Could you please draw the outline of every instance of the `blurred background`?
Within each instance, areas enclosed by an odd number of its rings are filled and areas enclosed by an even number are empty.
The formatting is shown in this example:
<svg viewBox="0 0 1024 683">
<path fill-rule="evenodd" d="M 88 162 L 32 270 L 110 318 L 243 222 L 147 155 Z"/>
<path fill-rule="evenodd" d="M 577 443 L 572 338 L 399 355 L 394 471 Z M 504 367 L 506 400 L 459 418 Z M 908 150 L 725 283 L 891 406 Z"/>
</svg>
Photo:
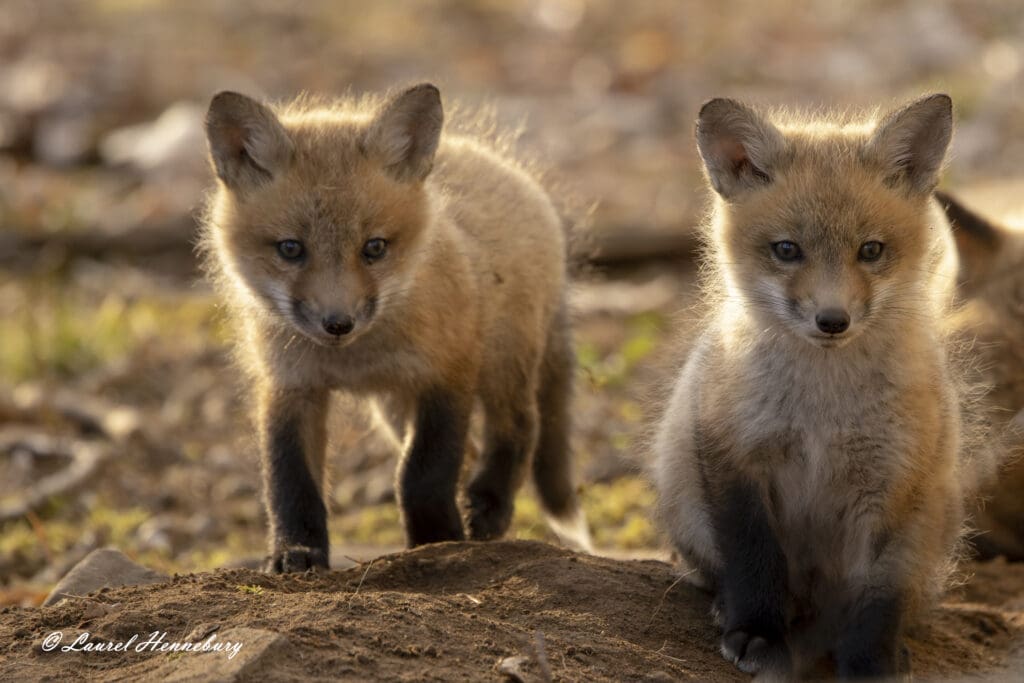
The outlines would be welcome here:
<svg viewBox="0 0 1024 683">
<path fill-rule="evenodd" d="M 648 516 L 653 496 L 639 475 L 638 440 L 675 333 L 693 300 L 693 230 L 704 208 L 705 193 L 692 138 L 692 123 L 702 100 L 721 94 L 769 105 L 875 107 L 940 89 L 954 96 L 958 125 L 946 185 L 953 189 L 1019 176 L 1024 149 L 1024 4 L 1015 0 L 734 1 L 476 0 L 437 2 L 243 2 L 235 0 L 5 0 L 0 5 L 0 603 L 36 603 L 67 568 L 96 546 L 112 545 L 165 572 L 196 570 L 256 560 L 264 553 L 264 524 L 246 395 L 226 348 L 231 333 L 193 257 L 196 209 L 211 181 L 200 122 L 212 93 L 227 88 L 276 100 L 306 91 L 341 95 L 429 80 L 440 86 L 446 102 L 493 107 L 503 128 L 521 129 L 520 153 L 542 162 L 549 185 L 585 215 L 587 266 L 573 289 L 579 360 L 575 442 L 586 508 L 599 546 L 615 553 L 643 552 L 660 544 Z M 361 420 L 332 419 L 331 538 L 339 556 L 373 552 L 402 543 L 391 486 L 394 460 Z M 519 497 L 515 537 L 550 538 L 529 490 Z"/>
</svg>

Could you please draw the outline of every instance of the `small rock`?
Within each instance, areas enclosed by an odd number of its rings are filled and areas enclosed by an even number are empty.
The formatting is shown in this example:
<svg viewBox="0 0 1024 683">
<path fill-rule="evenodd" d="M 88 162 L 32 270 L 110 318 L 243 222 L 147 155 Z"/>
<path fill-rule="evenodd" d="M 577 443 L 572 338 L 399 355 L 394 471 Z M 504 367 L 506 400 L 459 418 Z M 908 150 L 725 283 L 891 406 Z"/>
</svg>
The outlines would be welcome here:
<svg viewBox="0 0 1024 683">
<path fill-rule="evenodd" d="M 166 581 L 168 577 L 136 563 L 116 549 L 106 548 L 93 551 L 67 573 L 56 586 L 43 603 L 43 606 L 53 605 L 64 598 L 82 596 L 104 587 L 114 587 L 160 583 Z"/>
<path fill-rule="evenodd" d="M 530 659 L 525 656 L 514 656 L 512 657 L 506 657 L 499 660 L 496 667 L 498 672 L 516 683 L 526 683 L 527 678 L 522 668 L 529 663 Z"/>
<path fill-rule="evenodd" d="M 208 624 L 204 623 L 198 625 L 187 635 L 185 639 L 191 641 L 198 640 L 202 640 L 220 629 L 220 624 Z"/>
</svg>

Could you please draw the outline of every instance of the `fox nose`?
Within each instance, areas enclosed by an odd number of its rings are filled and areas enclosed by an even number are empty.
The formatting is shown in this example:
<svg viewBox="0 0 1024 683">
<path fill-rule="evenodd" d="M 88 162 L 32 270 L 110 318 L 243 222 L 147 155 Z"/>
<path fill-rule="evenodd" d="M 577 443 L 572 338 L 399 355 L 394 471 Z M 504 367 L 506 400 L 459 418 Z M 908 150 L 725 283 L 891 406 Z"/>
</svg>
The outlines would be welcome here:
<svg viewBox="0 0 1024 683">
<path fill-rule="evenodd" d="M 838 309 L 825 309 L 817 314 L 815 319 L 818 329 L 823 332 L 829 334 L 839 334 L 847 330 L 849 326 L 850 320 L 848 313 L 844 310 Z"/>
<path fill-rule="evenodd" d="M 329 334 L 333 336 L 340 337 L 345 335 L 352 331 L 355 323 L 352 317 L 347 315 L 328 315 L 322 319 L 322 325 L 324 330 Z"/>
</svg>

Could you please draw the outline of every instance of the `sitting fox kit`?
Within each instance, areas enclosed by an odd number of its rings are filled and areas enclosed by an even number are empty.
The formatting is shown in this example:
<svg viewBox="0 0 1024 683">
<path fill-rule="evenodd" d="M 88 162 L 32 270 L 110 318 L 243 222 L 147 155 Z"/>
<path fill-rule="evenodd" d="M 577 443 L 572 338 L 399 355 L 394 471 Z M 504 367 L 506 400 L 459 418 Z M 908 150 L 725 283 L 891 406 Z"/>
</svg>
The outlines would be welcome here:
<svg viewBox="0 0 1024 683">
<path fill-rule="evenodd" d="M 240 328 L 237 349 L 254 380 L 266 505 L 271 529 L 269 571 L 288 572 L 328 566 L 328 538 L 324 488 L 325 416 L 332 389 L 385 401 L 397 432 L 406 435 L 396 486 L 409 546 L 462 538 L 489 539 L 501 536 L 510 525 L 514 497 L 532 457 L 532 473 L 545 511 L 585 539 L 568 461 L 569 403 L 573 362 L 564 297 L 566 285 L 565 237 L 552 203 L 531 176 L 478 140 L 442 134 L 443 111 L 438 89 L 424 83 L 387 100 L 344 101 L 322 106 L 303 101 L 274 109 L 239 94 L 224 92 L 213 98 L 205 125 L 219 186 L 209 206 L 205 244 L 213 274 Z M 482 455 L 465 493 L 465 521 L 458 505 L 458 488 L 471 412 L 478 401 L 485 413 Z"/>
<path fill-rule="evenodd" d="M 964 515 L 958 385 L 950 370 L 942 324 L 955 281 L 955 252 L 933 193 L 952 133 L 951 101 L 934 94 L 874 122 L 804 121 L 764 115 L 735 101 L 716 98 L 702 107 L 696 129 L 698 148 L 716 197 L 708 227 L 708 322 L 680 372 L 656 435 L 656 477 L 663 521 L 679 554 L 715 595 L 723 655 L 742 670 L 770 677 L 794 677 L 831 661 L 843 678 L 892 674 L 907 665 L 900 638 L 905 619 L 936 597 L 952 568 Z"/>
</svg>

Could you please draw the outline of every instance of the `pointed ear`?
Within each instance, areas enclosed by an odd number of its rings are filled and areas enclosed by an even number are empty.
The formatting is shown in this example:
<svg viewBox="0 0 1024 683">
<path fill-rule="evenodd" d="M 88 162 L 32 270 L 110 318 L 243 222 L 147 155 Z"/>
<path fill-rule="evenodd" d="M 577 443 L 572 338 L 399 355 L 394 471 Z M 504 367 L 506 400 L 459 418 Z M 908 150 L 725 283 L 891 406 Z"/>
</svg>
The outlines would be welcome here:
<svg viewBox="0 0 1024 683">
<path fill-rule="evenodd" d="M 443 122 L 443 111 L 439 91 L 434 85 L 424 83 L 413 87 L 400 94 L 383 107 L 367 131 L 364 146 L 367 152 L 382 163 L 388 173 L 400 181 L 422 181 L 430 172 L 438 145 Z"/>
<path fill-rule="evenodd" d="M 270 180 L 289 165 L 293 152 L 293 145 L 286 131 L 274 113 L 266 106 L 246 96 L 232 92 L 219 92 L 212 100 L 205 121 L 205 126 L 211 157 L 217 176 L 230 188 L 236 191 L 258 186 Z"/>
<path fill-rule="evenodd" d="M 959 274 L 960 285 L 976 280 L 983 279 L 996 257 L 1005 238 L 1004 231 L 999 226 L 976 213 L 945 192 L 935 191 L 935 197 L 948 219 L 956 243 L 960 263 Z"/>
<path fill-rule="evenodd" d="M 785 151 L 785 140 L 777 128 L 749 107 L 730 99 L 716 98 L 705 103 L 700 111 L 696 127 L 697 146 L 712 186 L 723 198 L 730 198 L 744 191 L 769 184 Z"/>
<path fill-rule="evenodd" d="M 937 184 L 939 175 L 945 160 L 952 133 L 952 103 L 950 97 L 944 94 L 936 94 L 921 99 L 885 117 L 879 125 L 868 144 L 867 150 L 869 155 L 882 165 L 888 183 L 903 186 L 915 193 L 924 194 L 931 192 Z"/>
</svg>

